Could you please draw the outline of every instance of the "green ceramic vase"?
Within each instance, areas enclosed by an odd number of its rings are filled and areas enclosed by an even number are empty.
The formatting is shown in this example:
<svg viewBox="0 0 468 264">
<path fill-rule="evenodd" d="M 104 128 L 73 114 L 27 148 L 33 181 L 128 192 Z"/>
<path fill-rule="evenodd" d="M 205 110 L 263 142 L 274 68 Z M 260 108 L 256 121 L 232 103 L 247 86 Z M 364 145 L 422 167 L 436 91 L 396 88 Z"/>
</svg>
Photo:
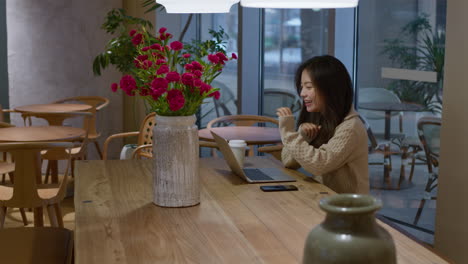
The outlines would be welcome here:
<svg viewBox="0 0 468 264">
<path fill-rule="evenodd" d="M 327 214 L 325 220 L 308 233 L 305 245 L 303 263 L 306 264 L 339 264 L 343 263 L 350 264 L 396 264 L 396 258 L 395 247 L 391 235 L 376 222 L 374 214 L 383 205 L 380 201 L 368 195 L 346 194 L 340 194 L 325 198 L 320 201 L 320 206 Z"/>
</svg>

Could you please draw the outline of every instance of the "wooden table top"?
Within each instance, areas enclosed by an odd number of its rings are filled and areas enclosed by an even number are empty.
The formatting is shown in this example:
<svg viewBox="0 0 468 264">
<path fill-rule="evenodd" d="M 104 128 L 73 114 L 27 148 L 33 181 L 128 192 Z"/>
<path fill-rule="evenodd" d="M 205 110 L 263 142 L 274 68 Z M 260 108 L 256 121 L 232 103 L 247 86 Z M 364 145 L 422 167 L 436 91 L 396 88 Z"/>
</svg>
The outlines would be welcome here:
<svg viewBox="0 0 468 264">
<path fill-rule="evenodd" d="M 248 184 L 231 173 L 225 162 L 218 158 L 204 158 L 200 160 L 201 192 L 201 204 L 196 206 L 185 208 L 163 208 L 152 204 L 152 160 L 130 160 L 78 161 L 76 166 L 75 189 L 75 263 L 80 264 L 133 263 L 282 263 L 301 263 L 304 244 L 309 231 L 324 220 L 325 213 L 319 209 L 318 201 L 333 191 L 319 183 L 305 178 L 300 172 L 284 169 L 284 171 L 298 179 L 294 184 L 300 189 L 294 192 L 262 192 L 257 184 Z M 395 240 L 399 264 L 430 263 L 448 263 L 438 256 L 387 225 L 382 224 L 391 234 Z M 246 164 L 251 166 L 262 167 L 280 166 L 278 162 L 262 157 L 247 157 Z"/>
<path fill-rule="evenodd" d="M 85 135 L 86 131 L 82 128 L 59 126 L 31 126 L 29 127 L 14 127 L 4 128 L 0 129 L 0 142 L 16 142 L 39 141 L 69 141 L 80 137 Z"/>
<path fill-rule="evenodd" d="M 14 108 L 15 111 L 20 112 L 29 112 L 54 113 L 62 113 L 71 112 L 86 111 L 92 108 L 92 106 L 91 105 L 83 104 L 35 104 L 31 105 L 27 105 Z"/>
<path fill-rule="evenodd" d="M 214 132 L 227 140 L 238 139 L 245 140 L 248 145 L 266 144 L 270 144 L 281 143 L 281 138 L 280 133 L 278 128 L 266 127 L 244 126 L 229 126 L 225 127 L 207 128 L 199 130 L 199 138 L 204 140 L 213 141 L 214 140 L 210 132 L 210 130 Z"/>
<path fill-rule="evenodd" d="M 415 112 L 424 110 L 424 107 L 418 104 L 408 103 L 400 102 L 402 103 L 394 103 L 376 102 L 373 102 L 369 103 L 360 103 L 358 108 L 363 109 L 369 110 L 384 111 L 415 111 Z"/>
</svg>

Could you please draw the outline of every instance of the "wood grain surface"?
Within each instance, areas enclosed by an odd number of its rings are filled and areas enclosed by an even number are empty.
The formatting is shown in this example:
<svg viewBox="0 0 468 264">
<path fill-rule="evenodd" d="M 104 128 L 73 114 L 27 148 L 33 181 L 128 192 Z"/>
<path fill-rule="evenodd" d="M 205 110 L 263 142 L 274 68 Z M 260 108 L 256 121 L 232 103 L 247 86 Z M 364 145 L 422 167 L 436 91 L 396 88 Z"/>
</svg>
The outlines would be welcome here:
<svg viewBox="0 0 468 264">
<path fill-rule="evenodd" d="M 152 204 L 152 160 L 135 160 L 81 161 L 77 163 L 75 182 L 75 193 L 76 227 L 75 231 L 76 245 L 75 251 L 77 264 L 108 263 L 264 263 L 301 263 L 304 244 L 309 231 L 323 221 L 325 214 L 319 208 L 318 203 L 320 199 L 333 193 L 330 189 L 304 176 L 295 170 L 283 170 L 299 180 L 294 184 L 300 189 L 294 192 L 276 192 L 266 193 L 261 191 L 258 184 L 248 184 L 231 173 L 223 159 L 216 158 L 202 158 L 200 162 L 200 174 L 202 183 L 201 202 L 198 206 L 183 208 L 163 208 Z M 399 264 L 436 263 L 448 263 L 435 254 L 387 225 L 382 224 L 392 235 L 396 243 Z M 260 157 L 247 157 L 245 166 L 268 167 L 281 167 L 277 161 Z"/>
<path fill-rule="evenodd" d="M 4 128 L 0 129 L 0 142 L 13 142 L 44 141 L 68 141 L 73 140 L 85 135 L 86 131 L 81 128 L 58 126 L 31 126 L 29 127 L 14 127 Z"/>
<path fill-rule="evenodd" d="M 68 112 L 85 111 L 89 110 L 93 107 L 91 105 L 83 104 L 71 104 L 65 103 L 67 104 L 39 104 L 27 105 L 14 108 L 15 111 L 20 112 L 32 112 L 30 113 L 38 112 L 45 113 L 49 112 L 50 113 L 64 113 Z"/>
</svg>

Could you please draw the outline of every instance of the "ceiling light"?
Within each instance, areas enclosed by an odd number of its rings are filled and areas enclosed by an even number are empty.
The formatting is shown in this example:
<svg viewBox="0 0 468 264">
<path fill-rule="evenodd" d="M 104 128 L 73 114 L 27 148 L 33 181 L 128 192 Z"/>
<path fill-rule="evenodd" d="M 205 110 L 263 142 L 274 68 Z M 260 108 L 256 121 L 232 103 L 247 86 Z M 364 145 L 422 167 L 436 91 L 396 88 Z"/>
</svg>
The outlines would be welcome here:
<svg viewBox="0 0 468 264">
<path fill-rule="evenodd" d="M 358 6 L 358 0 L 288 0 L 241 0 L 240 4 L 245 7 L 266 8 L 306 8 L 310 9 L 325 8 L 350 8 Z"/>
<path fill-rule="evenodd" d="M 232 5 L 238 3 L 240 0 L 158 0 L 157 2 L 165 7 L 167 13 L 228 13 Z"/>
</svg>

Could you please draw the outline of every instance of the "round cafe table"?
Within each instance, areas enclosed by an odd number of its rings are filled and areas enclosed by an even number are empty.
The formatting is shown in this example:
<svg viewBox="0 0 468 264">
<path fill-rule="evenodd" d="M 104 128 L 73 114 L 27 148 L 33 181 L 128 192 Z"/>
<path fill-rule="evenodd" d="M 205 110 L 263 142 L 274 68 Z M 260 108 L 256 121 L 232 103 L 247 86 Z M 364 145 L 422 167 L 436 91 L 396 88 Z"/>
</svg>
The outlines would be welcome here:
<svg viewBox="0 0 468 264">
<path fill-rule="evenodd" d="M 244 126 L 229 126 L 225 127 L 207 128 L 199 130 L 199 138 L 205 140 L 214 141 L 210 131 L 212 131 L 227 140 L 238 139 L 245 140 L 248 145 L 255 145 L 272 144 L 281 143 L 281 138 L 280 133 L 278 128 L 266 127 Z"/>
<path fill-rule="evenodd" d="M 61 113 L 74 112 L 87 111 L 93 108 L 91 105 L 83 104 L 34 104 L 32 105 L 27 105 L 14 108 L 14 110 L 23 114 L 24 117 L 27 114 L 33 114 L 34 116 L 46 119 L 51 126 L 62 126 L 63 120 L 67 118 L 66 116 L 56 116 L 52 114 L 57 113 Z"/>
<path fill-rule="evenodd" d="M 360 103 L 359 106 L 360 109 L 370 110 L 377 111 L 381 111 L 385 112 L 385 132 L 384 137 L 386 140 L 390 140 L 391 122 L 391 112 L 394 111 L 398 112 L 405 111 L 409 111 L 416 112 L 421 111 L 425 108 L 423 106 L 416 104 L 400 102 L 402 103 L 395 103 L 375 102 L 370 103 Z"/>
<path fill-rule="evenodd" d="M 31 126 L 27 127 L 12 127 L 4 128 L 0 129 L 0 142 L 32 142 L 55 141 L 72 141 L 78 139 L 86 134 L 85 130 L 81 128 L 72 127 L 56 126 Z M 58 162 L 55 160 L 50 160 L 51 176 L 52 183 L 58 183 Z M 63 150 L 54 150 L 57 151 L 65 151 Z"/>
<path fill-rule="evenodd" d="M 55 141 L 71 141 L 79 138 L 85 135 L 86 131 L 81 128 L 57 126 L 31 126 L 27 127 L 9 127 L 0 129 L 0 142 L 32 142 Z M 50 166 L 52 171 L 51 176 L 52 183 L 58 183 L 58 162 L 55 160 L 50 160 Z M 34 211 L 34 219 L 35 226 L 43 226 L 43 213 L 42 208 L 38 209 Z M 39 177 L 36 181 L 40 184 L 42 179 Z M 65 151 L 63 150 L 54 150 L 57 151 Z"/>
</svg>

